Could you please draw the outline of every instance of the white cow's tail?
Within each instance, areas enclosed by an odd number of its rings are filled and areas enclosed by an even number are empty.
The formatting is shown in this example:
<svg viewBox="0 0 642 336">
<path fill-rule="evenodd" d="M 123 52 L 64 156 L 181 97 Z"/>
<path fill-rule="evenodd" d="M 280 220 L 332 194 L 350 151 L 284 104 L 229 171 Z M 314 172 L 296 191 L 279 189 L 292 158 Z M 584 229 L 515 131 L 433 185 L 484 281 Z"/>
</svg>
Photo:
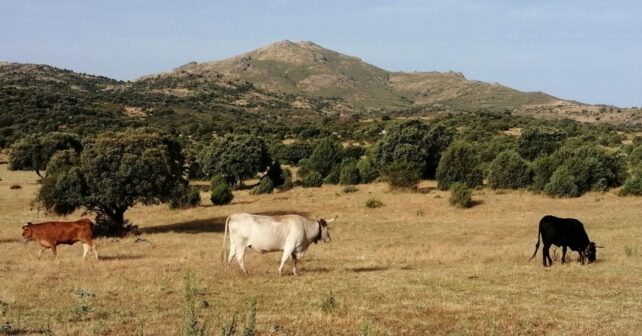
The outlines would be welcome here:
<svg viewBox="0 0 642 336">
<path fill-rule="evenodd" d="M 224 235 L 221 250 L 221 260 L 224 265 L 225 263 L 225 244 L 227 239 L 229 223 L 231 216 L 228 216 L 225 223 Z"/>
</svg>

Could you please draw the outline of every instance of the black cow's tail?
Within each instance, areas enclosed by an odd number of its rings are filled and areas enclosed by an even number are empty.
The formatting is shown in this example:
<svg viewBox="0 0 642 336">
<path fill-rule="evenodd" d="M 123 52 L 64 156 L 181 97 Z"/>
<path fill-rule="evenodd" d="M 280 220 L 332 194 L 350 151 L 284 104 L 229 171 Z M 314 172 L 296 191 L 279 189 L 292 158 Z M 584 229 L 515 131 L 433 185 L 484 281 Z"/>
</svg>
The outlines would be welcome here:
<svg viewBox="0 0 642 336">
<path fill-rule="evenodd" d="M 533 259 L 536 255 L 540 245 L 541 227 L 541 221 L 539 227 L 538 225 L 537 242 L 535 246 L 535 250 L 532 256 L 529 260 L 529 261 Z"/>
</svg>

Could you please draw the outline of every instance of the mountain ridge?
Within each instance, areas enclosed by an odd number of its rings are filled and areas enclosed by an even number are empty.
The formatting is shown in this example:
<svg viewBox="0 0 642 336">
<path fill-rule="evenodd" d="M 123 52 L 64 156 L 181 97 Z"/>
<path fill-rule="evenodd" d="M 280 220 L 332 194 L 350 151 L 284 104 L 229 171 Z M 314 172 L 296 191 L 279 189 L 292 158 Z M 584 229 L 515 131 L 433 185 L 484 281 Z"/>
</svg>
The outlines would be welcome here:
<svg viewBox="0 0 642 336">
<path fill-rule="evenodd" d="M 474 103 L 477 108 L 492 108 L 498 105 L 511 109 L 524 105 L 545 104 L 552 104 L 563 100 L 541 92 L 522 92 L 503 85 L 467 79 L 461 72 L 445 72 L 427 71 L 413 72 L 389 71 L 367 63 L 357 57 L 342 54 L 309 41 L 294 42 L 283 40 L 245 53 L 222 60 L 198 63 L 193 62 L 180 66 L 164 75 L 171 76 L 181 72 L 196 73 L 216 73 L 253 82 L 256 86 L 289 93 L 328 97 L 337 96 L 356 107 L 367 110 L 415 107 L 420 105 L 441 104 L 453 105 L 453 107 L 470 109 Z M 470 101 L 466 103 L 451 104 L 456 99 Z"/>
</svg>

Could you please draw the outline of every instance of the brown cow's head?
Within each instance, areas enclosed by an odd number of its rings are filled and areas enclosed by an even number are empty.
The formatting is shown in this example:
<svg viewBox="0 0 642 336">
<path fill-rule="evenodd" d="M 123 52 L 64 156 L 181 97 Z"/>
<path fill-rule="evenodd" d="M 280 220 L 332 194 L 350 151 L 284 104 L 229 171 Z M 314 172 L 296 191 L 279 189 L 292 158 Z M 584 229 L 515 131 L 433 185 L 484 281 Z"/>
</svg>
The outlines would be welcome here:
<svg viewBox="0 0 642 336">
<path fill-rule="evenodd" d="M 22 233 L 22 237 L 25 241 L 25 242 L 30 240 L 33 239 L 33 229 L 32 224 L 33 223 L 29 222 L 28 223 L 22 226 L 23 231 Z"/>
<path fill-rule="evenodd" d="M 333 222 L 337 217 L 336 215 L 333 219 L 329 220 L 319 219 L 318 222 L 321 228 L 321 233 L 319 239 L 319 240 L 323 240 L 325 242 L 330 242 L 331 238 L 329 232 L 329 228 L 328 224 Z"/>
</svg>

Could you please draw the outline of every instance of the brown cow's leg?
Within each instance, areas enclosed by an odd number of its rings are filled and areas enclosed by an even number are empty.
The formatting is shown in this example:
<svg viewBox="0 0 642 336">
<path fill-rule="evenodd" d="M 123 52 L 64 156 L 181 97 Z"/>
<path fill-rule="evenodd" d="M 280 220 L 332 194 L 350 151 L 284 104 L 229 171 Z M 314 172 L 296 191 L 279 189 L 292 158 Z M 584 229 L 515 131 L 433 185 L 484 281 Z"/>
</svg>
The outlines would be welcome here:
<svg viewBox="0 0 642 336">
<path fill-rule="evenodd" d="M 52 246 L 51 247 L 54 259 L 56 258 L 57 254 L 56 244 L 52 244 Z"/>
<path fill-rule="evenodd" d="M 37 259 L 41 259 L 40 258 L 42 254 L 48 247 L 41 247 L 41 249 L 37 256 Z"/>
</svg>

